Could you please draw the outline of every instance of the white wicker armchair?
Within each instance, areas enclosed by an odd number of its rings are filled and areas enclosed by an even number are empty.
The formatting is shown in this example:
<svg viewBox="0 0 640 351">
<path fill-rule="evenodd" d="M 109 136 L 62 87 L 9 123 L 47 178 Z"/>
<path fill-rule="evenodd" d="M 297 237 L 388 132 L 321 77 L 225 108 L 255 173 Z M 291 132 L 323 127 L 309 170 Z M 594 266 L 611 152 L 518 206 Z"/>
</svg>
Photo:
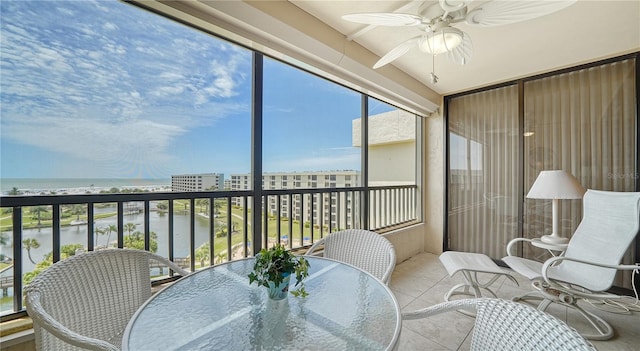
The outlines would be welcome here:
<svg viewBox="0 0 640 351">
<path fill-rule="evenodd" d="M 368 272 L 386 284 L 388 284 L 396 263 L 396 256 L 395 249 L 392 243 L 382 235 L 371 231 L 360 229 L 350 229 L 330 234 L 313 244 L 306 253 L 306 255 L 312 255 L 320 246 L 324 246 L 323 256 L 353 265 Z"/>
<path fill-rule="evenodd" d="M 129 320 L 136 311 L 151 295 L 150 262 L 155 261 L 183 276 L 189 273 L 174 263 L 162 257 L 146 251 L 126 249 L 105 249 L 76 255 L 56 263 L 42 272 L 25 288 L 27 312 L 33 320 L 37 350 L 119 350 L 122 334 Z"/>
<path fill-rule="evenodd" d="M 403 313 L 403 320 L 410 320 L 424 318 L 450 311 L 461 310 L 476 311 L 475 324 L 472 337 L 471 351 L 517 351 L 545 351 L 549 350 L 560 351 L 595 351 L 596 348 L 572 328 L 562 321 L 530 306 L 502 299 L 482 298 L 479 299 L 465 299 L 446 302 L 412 312 Z"/>
</svg>

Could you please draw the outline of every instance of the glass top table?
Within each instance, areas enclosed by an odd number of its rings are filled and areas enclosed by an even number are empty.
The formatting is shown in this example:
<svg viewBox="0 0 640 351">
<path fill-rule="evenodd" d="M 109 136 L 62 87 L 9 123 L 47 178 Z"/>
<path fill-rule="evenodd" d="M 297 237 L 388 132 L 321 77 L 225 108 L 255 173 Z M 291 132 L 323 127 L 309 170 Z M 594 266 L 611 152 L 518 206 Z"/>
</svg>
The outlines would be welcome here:
<svg viewBox="0 0 640 351">
<path fill-rule="evenodd" d="M 141 307 L 131 319 L 123 335 L 122 349 L 135 351 L 146 350 L 369 350 L 391 350 L 395 348 L 401 329 L 401 312 L 395 297 L 386 285 L 366 272 L 347 264 L 319 257 L 307 257 L 310 265 L 309 276 L 305 281 L 305 287 L 310 296 L 299 298 L 290 294 L 282 301 L 273 301 L 268 298 L 267 289 L 254 283 L 250 285 L 247 275 L 253 270 L 254 258 L 249 258 L 207 268 L 184 277 L 157 293 Z"/>
</svg>

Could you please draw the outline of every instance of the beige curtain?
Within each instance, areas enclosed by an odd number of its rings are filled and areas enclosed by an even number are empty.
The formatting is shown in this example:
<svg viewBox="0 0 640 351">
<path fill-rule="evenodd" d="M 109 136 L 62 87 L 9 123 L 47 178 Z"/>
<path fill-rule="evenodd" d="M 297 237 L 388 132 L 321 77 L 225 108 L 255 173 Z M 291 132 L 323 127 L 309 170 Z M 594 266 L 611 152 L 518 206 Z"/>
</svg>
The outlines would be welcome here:
<svg viewBox="0 0 640 351">
<path fill-rule="evenodd" d="M 636 113 L 635 60 L 630 59 L 524 82 L 524 133 L 519 134 L 518 85 L 509 86 L 456 97 L 449 100 L 448 111 L 449 130 L 448 229 L 448 249 L 482 253 L 498 260 L 505 255 L 506 244 L 514 237 L 534 238 L 551 232 L 551 201 L 524 198 L 541 170 L 562 169 L 574 175 L 585 188 L 615 191 L 634 191 L 638 176 L 635 163 L 637 154 L 636 131 Z M 581 200 L 560 200 L 560 235 L 570 237 L 582 219 Z M 523 256 L 540 260 L 548 258 L 549 252 L 523 244 Z M 631 289 L 630 274 L 621 271 L 615 285 Z M 635 242 L 622 260 L 626 265 L 635 262 Z M 524 145 L 523 160 L 519 159 L 521 141 Z M 522 232 L 518 231 L 518 218 L 522 219 Z M 524 187 L 520 193 L 518 186 L 520 180 Z M 520 213 L 517 206 L 522 202 L 523 206 Z"/>
<path fill-rule="evenodd" d="M 483 253 L 495 259 L 503 258 L 507 242 L 517 236 L 518 172 L 519 163 L 518 158 L 518 88 L 514 85 L 463 96 L 451 100 L 449 104 L 449 194 L 448 227 L 449 248 L 462 251 Z"/>
<path fill-rule="evenodd" d="M 562 169 L 574 175 L 585 188 L 615 191 L 634 191 L 636 179 L 635 161 L 636 157 L 635 74 L 635 60 L 626 60 L 527 82 L 524 86 L 525 130 L 525 194 L 541 170 Z M 551 213 L 550 201 L 525 199 L 523 236 L 531 238 L 550 233 Z M 582 218 L 581 200 L 561 200 L 560 205 L 560 235 L 570 237 Z M 631 288 L 629 274 L 621 274 L 615 285 Z M 632 263 L 635 254 L 633 247 L 625 256 L 625 263 Z M 535 257 L 541 253 L 533 250 L 525 250 L 525 256 Z"/>
</svg>

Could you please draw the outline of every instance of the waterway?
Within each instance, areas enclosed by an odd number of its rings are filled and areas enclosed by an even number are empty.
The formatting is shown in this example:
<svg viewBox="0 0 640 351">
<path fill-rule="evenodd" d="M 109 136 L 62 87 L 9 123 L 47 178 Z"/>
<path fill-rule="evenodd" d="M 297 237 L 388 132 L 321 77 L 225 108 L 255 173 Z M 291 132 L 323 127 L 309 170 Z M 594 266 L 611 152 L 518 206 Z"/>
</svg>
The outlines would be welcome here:
<svg viewBox="0 0 640 351">
<path fill-rule="evenodd" d="M 189 256 L 190 246 L 190 215 L 174 213 L 174 258 L 185 258 Z M 157 234 L 158 249 L 156 253 L 164 257 L 168 257 L 169 249 L 169 227 L 168 223 L 169 215 L 154 211 L 150 211 L 149 226 L 151 231 Z M 30 250 L 31 256 L 36 263 L 42 261 L 45 255 L 52 252 L 53 235 L 51 227 L 36 229 L 23 229 L 23 239 L 33 238 L 37 240 L 40 246 Z M 86 248 L 88 239 L 88 228 L 87 224 L 61 227 L 61 245 L 74 244 L 80 244 Z M 209 219 L 204 217 L 196 216 L 195 225 L 195 248 L 209 241 Z M 124 224 L 132 223 L 136 225 L 135 231 L 144 232 L 144 213 L 130 214 L 124 216 Z M 117 239 L 117 233 L 112 232 L 110 236 L 94 234 L 94 246 L 106 246 L 108 239 L 112 247 L 116 246 Z M 2 232 L 10 240 L 4 245 L 0 245 L 0 253 L 12 258 L 13 254 L 12 232 Z M 102 228 L 112 225 L 117 225 L 117 216 L 94 220 L 94 228 Z M 23 257 L 22 262 L 23 272 L 31 272 L 36 266 L 29 260 L 26 250 L 23 250 Z M 1 302 L 0 311 L 12 310 L 12 298 L 5 298 Z M 95 208 L 95 214 L 114 213 L 116 210 L 115 206 L 106 208 Z M 12 271 L 6 271 L 1 276 L 12 275 Z M 8 296 L 13 296 L 13 290 L 9 289 Z M 129 235 L 125 228 L 124 235 Z"/>
<path fill-rule="evenodd" d="M 185 257 L 189 256 L 190 240 L 190 219 L 189 215 L 174 214 L 174 257 Z M 169 248 L 168 221 L 169 215 L 153 211 L 150 214 L 150 231 L 157 233 L 158 249 L 156 253 L 168 258 Z M 24 229 L 23 234 L 23 239 L 30 238 L 36 239 L 41 247 L 31 249 L 31 256 L 36 263 L 42 260 L 44 256 L 52 251 L 52 227 L 36 229 Z M 86 248 L 88 237 L 88 225 L 65 226 L 61 228 L 61 245 L 74 244 L 81 244 Z M 195 245 L 198 247 L 209 240 L 209 226 L 208 219 L 197 217 L 195 223 Z M 136 231 L 144 232 L 144 214 L 124 215 L 124 224 L 131 223 L 136 225 Z M 114 247 L 118 234 L 112 231 L 110 238 L 106 235 L 99 235 L 94 233 L 94 246 L 106 246 L 108 238 Z M 95 220 L 94 228 L 102 228 L 112 225 L 117 225 L 117 216 Z M 34 265 L 28 258 L 26 252 L 23 252 L 23 272 L 34 270 Z M 8 256 L 12 256 L 12 244 L 10 240 L 8 244 L 0 246 L 0 252 Z M 102 213 L 115 212 L 115 208 L 95 208 L 96 215 Z M 11 239 L 11 232 L 4 233 Z M 126 229 L 124 235 L 128 235 Z"/>
</svg>

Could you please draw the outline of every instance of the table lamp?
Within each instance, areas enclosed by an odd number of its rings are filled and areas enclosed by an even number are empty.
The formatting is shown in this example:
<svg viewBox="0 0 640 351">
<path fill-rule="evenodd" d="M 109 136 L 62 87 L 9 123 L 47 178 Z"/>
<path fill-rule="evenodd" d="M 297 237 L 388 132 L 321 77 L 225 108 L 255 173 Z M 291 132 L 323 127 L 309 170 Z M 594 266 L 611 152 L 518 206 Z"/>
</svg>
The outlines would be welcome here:
<svg viewBox="0 0 640 351">
<path fill-rule="evenodd" d="M 549 235 L 544 235 L 539 239 L 543 242 L 553 244 L 566 244 L 570 239 L 558 236 L 558 223 L 559 199 L 579 199 L 583 197 L 585 190 L 574 176 L 562 170 L 549 170 L 547 171 L 541 171 L 528 193 L 526 197 L 534 199 L 552 199 L 552 233 Z"/>
</svg>

